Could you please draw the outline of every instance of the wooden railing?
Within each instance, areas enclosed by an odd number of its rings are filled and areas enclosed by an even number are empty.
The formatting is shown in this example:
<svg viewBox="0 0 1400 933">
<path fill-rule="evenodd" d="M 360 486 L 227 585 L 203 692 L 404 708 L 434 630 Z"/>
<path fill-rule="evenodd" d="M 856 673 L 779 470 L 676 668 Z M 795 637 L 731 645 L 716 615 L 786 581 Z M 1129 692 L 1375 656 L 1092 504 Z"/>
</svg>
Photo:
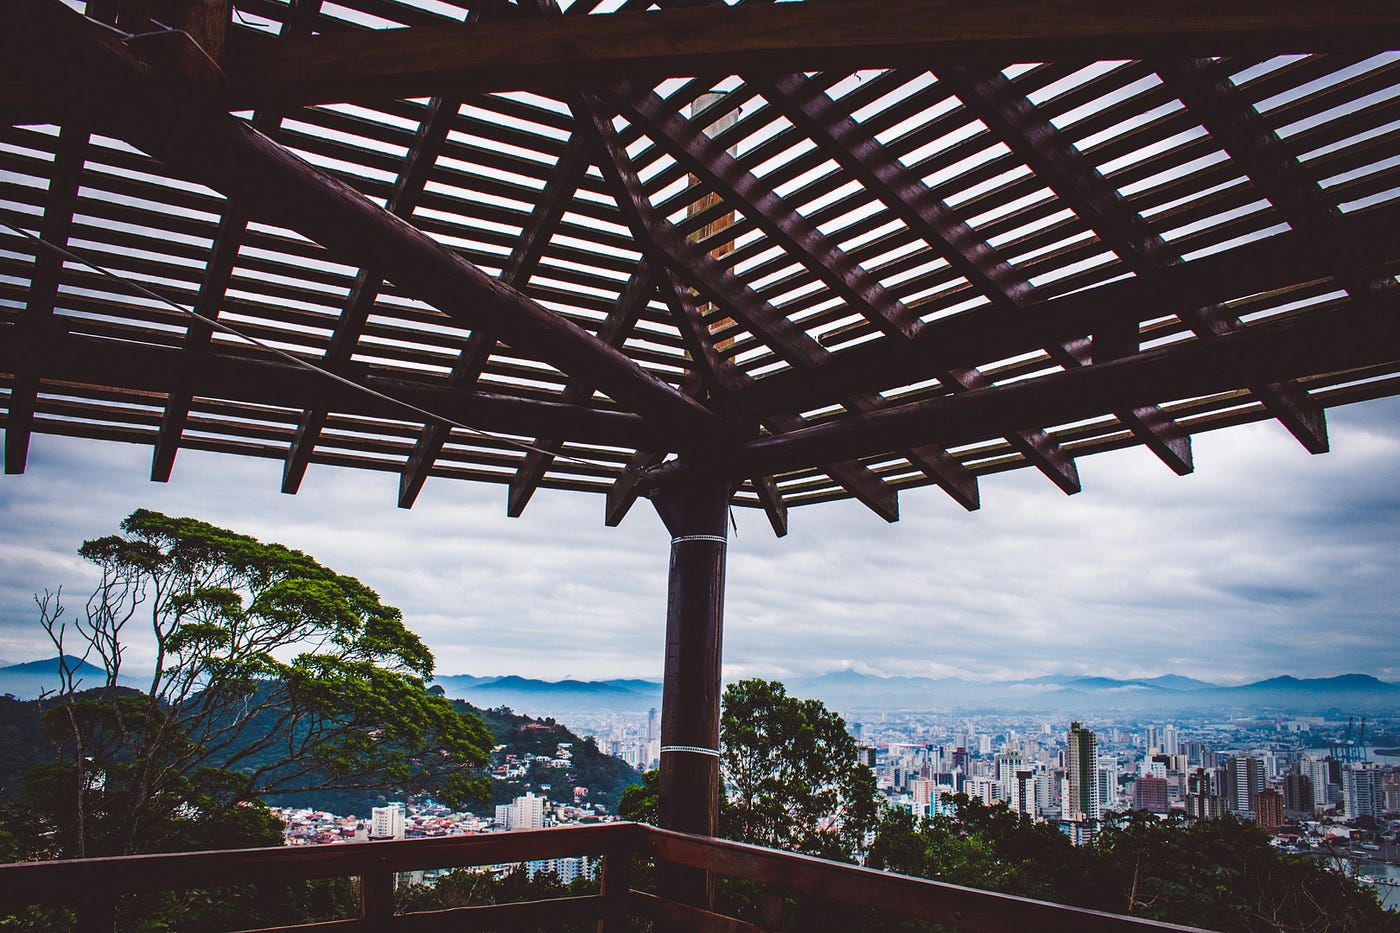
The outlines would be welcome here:
<svg viewBox="0 0 1400 933">
<path fill-rule="evenodd" d="M 0 912 L 41 903 L 73 906 L 81 933 L 113 931 L 119 898 L 162 891 L 350 877 L 360 878 L 361 910 L 357 919 L 279 928 L 290 931 L 421 931 L 512 930 L 597 920 L 600 933 L 622 933 L 636 918 L 653 920 L 657 929 L 725 933 L 761 933 L 781 928 L 788 895 L 824 899 L 847 907 L 878 909 L 897 916 L 941 923 L 957 929 L 1012 933 L 1033 929 L 1115 933 L 1192 929 L 957 886 L 706 837 L 680 834 L 632 822 L 420 840 L 168 854 L 0 865 Z M 394 877 L 399 872 L 540 860 L 591 855 L 603 859 L 600 894 L 419 913 L 395 914 Z M 757 921 L 746 921 L 632 889 L 631 870 L 635 857 L 762 884 L 765 894 Z"/>
</svg>

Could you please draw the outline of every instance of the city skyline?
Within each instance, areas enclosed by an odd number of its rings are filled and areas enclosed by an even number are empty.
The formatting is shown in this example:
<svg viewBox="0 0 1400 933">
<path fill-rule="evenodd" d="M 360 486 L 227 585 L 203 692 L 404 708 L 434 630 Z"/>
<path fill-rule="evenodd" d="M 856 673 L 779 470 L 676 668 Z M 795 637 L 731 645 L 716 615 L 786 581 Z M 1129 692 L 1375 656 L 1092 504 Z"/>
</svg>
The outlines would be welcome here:
<svg viewBox="0 0 1400 933">
<path fill-rule="evenodd" d="M 982 511 L 967 514 L 933 488 L 902 493 L 903 521 L 890 527 L 853 502 L 794 509 L 789 538 L 775 539 L 760 512 L 736 509 L 737 534 L 731 533 L 725 640 L 725 675 L 782 677 L 849 668 L 877 674 L 1012 679 L 1058 672 L 1131 677 L 1175 673 L 1230 685 L 1282 674 L 1319 677 L 1354 672 L 1400 681 L 1400 642 L 1393 630 L 1400 575 L 1396 530 L 1400 522 L 1400 401 L 1392 399 L 1329 411 L 1333 453 L 1312 458 L 1276 424 L 1246 425 L 1195 437 L 1197 473 L 1178 479 L 1141 448 L 1081 458 L 1084 492 L 1068 498 L 1031 470 L 984 477 Z M 359 577 L 396 606 L 437 656 L 439 673 L 594 679 L 661 675 L 668 551 L 665 532 L 648 504 L 640 501 L 619 529 L 603 526 L 601 497 L 543 490 L 521 520 L 504 517 L 505 488 L 432 479 L 412 512 L 393 507 L 397 476 L 315 466 L 297 497 L 277 493 L 280 463 L 182 451 L 169 485 L 148 483 L 148 448 L 41 436 L 35 438 L 27 473 L 0 481 L 0 660 L 10 663 L 53 655 L 35 621 L 32 595 L 62 585 L 70 611 L 80 609 L 92 577 L 74 551 L 82 539 L 109 534 L 136 507 L 192 516 L 309 552 L 330 567 Z"/>
</svg>

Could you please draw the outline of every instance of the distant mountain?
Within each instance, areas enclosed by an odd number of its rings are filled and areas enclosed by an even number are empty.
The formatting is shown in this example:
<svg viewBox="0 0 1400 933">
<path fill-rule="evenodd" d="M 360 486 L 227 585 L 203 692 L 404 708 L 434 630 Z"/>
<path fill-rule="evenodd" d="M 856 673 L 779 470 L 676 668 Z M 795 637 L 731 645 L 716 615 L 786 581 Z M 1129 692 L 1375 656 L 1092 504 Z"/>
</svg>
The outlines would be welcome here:
<svg viewBox="0 0 1400 933">
<path fill-rule="evenodd" d="M 790 694 L 817 698 L 838 709 L 972 709 L 1028 711 L 1133 710 L 1145 712 L 1227 708 L 1264 709 L 1301 714 L 1350 709 L 1400 708 L 1400 685 L 1384 682 L 1368 675 L 1350 674 L 1332 678 L 1304 679 L 1286 676 L 1230 688 L 1179 675 L 1127 680 L 1110 678 L 1051 675 L 1016 681 L 978 682 L 960 678 L 885 677 L 863 674 L 848 669 L 814 677 L 784 679 Z"/>
<path fill-rule="evenodd" d="M 46 691 L 56 691 L 60 684 L 59 657 L 55 657 L 0 667 L 0 695 L 11 695 L 21 700 L 33 700 Z M 101 686 L 105 683 L 107 673 L 101 668 L 71 655 L 65 655 L 68 665 L 75 670 L 79 689 L 88 689 Z M 132 678 L 120 677 L 119 683 L 126 686 L 134 686 L 137 682 Z"/>
<path fill-rule="evenodd" d="M 469 675 L 449 675 L 436 678 L 433 683 L 441 685 L 448 696 L 465 700 L 481 708 L 509 707 L 518 712 L 539 716 L 574 711 L 644 712 L 661 704 L 661 684 L 643 680 L 580 681 L 576 680 L 546 681 L 512 675 L 497 677 L 476 677 Z"/>
</svg>

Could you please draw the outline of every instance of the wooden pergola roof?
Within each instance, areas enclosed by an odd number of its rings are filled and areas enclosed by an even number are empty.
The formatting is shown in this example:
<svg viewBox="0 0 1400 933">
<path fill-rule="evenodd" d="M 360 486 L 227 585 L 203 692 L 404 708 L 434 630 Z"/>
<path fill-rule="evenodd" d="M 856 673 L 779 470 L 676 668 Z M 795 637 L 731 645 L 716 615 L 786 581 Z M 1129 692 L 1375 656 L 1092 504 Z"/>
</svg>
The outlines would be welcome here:
<svg viewBox="0 0 1400 933">
<path fill-rule="evenodd" d="M 0 386 L 7 472 L 22 472 L 34 431 L 149 444 L 155 480 L 167 480 L 181 447 L 284 459 L 284 491 L 296 492 L 310 462 L 401 473 L 400 506 L 410 507 L 429 478 L 506 483 L 512 516 L 542 487 L 602 492 L 610 525 L 644 492 L 690 471 L 732 478 L 736 505 L 764 508 L 781 534 L 789 507 L 851 496 L 893 521 L 899 489 L 936 484 L 966 509 L 978 507 L 978 476 L 1028 466 L 1068 493 L 1079 490 L 1076 457 L 1138 444 L 1176 473 L 1189 473 L 1194 432 L 1276 418 L 1311 452 L 1327 450 L 1326 407 L 1400 393 L 1400 55 L 1400 6 L 1392 2 L 1168 2 L 868 0 L 724 4 L 514 0 L 93 0 L 8 0 L 0 14 L 0 218 L 196 312 L 197 318 L 7 228 L 0 230 Z"/>
</svg>

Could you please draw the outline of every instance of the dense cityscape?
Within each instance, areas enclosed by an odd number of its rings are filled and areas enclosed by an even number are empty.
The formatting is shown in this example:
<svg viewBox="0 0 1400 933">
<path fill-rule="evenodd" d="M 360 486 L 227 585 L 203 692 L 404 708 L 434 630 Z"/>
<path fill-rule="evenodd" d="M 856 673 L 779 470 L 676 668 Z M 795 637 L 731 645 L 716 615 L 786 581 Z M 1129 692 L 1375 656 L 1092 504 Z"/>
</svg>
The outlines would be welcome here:
<svg viewBox="0 0 1400 933">
<path fill-rule="evenodd" d="M 1192 822 L 1232 814 L 1271 833 L 1277 848 L 1314 857 L 1375 887 L 1383 905 L 1400 909 L 1400 749 L 1374 747 L 1371 736 L 1387 740 L 1400 728 L 1400 718 L 1234 715 L 1146 723 L 1138 716 L 1101 715 L 1080 720 L 992 713 L 976 717 L 909 711 L 848 710 L 846 720 L 862 765 L 871 768 L 887 804 L 921 817 L 951 817 L 953 796 L 962 793 L 1054 825 L 1077 844 L 1089 843 L 1109 820 L 1129 809 Z M 564 804 L 530 792 L 496 808 L 494 819 L 453 811 L 427 800 L 376 807 L 368 820 L 308 810 L 278 809 L 289 845 L 429 837 L 543 828 L 613 820 L 616 815 L 587 803 Z M 656 766 L 660 750 L 655 709 L 647 713 L 578 713 L 571 724 L 581 735 L 592 735 L 604 751 L 642 771 Z M 552 872 L 566 883 L 593 875 L 597 865 L 586 858 L 527 862 L 530 875 Z M 492 769 L 495 780 L 522 775 L 531 762 L 513 757 Z M 431 884 L 436 873 L 415 872 L 404 880 Z M 568 749 L 559 749 L 549 764 L 566 767 Z M 483 868 L 501 875 L 516 866 L 501 863 Z"/>
</svg>

